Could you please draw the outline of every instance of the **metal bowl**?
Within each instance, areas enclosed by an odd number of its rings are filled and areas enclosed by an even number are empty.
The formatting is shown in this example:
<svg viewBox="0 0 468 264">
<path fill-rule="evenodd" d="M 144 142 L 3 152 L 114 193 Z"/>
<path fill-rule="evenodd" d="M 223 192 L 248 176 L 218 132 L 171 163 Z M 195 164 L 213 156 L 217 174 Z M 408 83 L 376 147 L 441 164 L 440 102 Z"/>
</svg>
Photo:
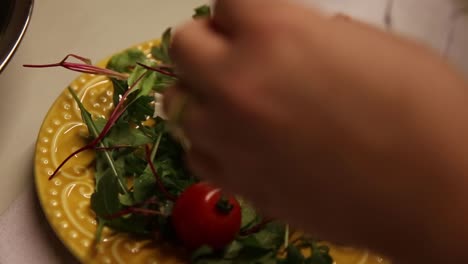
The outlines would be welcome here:
<svg viewBox="0 0 468 264">
<path fill-rule="evenodd" d="M 0 0 L 0 74 L 14 54 L 22 39 L 29 24 L 33 8 L 34 0 Z"/>
</svg>

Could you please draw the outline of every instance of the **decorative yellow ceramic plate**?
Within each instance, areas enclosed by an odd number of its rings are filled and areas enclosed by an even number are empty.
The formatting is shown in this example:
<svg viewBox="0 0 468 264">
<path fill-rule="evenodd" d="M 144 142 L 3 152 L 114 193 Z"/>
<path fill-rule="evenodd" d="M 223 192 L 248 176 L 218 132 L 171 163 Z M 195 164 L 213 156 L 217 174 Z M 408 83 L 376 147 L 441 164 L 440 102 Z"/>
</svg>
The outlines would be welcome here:
<svg viewBox="0 0 468 264">
<path fill-rule="evenodd" d="M 48 221 L 60 239 L 78 260 L 84 263 L 156 263 L 160 264 L 187 263 L 182 250 L 173 248 L 169 245 L 157 244 L 149 240 L 138 240 L 122 233 L 115 233 L 105 228 L 102 241 L 97 247 L 94 243 L 94 235 L 96 228 L 96 221 L 90 206 L 90 198 L 94 190 L 93 176 L 94 170 L 92 164 L 94 156 L 92 152 L 83 152 L 71 159 L 56 177 L 49 181 L 49 177 L 64 158 L 77 149 L 85 144 L 83 137 L 87 132 L 87 127 L 82 123 L 80 110 L 67 89 L 57 99 L 50 109 L 40 130 L 37 141 L 35 160 L 35 180 L 39 199 Z M 83 74 L 69 85 L 77 94 L 90 113 L 96 117 L 107 115 L 113 107 L 112 100 L 112 84 L 107 77 Z M 331 253 L 337 264 L 365 264 L 388 263 L 380 258 L 367 252 L 346 248 L 340 248 L 331 246 Z M 159 41 L 150 41 L 135 47 L 149 54 L 152 45 L 157 45 Z M 107 60 L 100 62 L 99 66 L 105 66 Z"/>
</svg>

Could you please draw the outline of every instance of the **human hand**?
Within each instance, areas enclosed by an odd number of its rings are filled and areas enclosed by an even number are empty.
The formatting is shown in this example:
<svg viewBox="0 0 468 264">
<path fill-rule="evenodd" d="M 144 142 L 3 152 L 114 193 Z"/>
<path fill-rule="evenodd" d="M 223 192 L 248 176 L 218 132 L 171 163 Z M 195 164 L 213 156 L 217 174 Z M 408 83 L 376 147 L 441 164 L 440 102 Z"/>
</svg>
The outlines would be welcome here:
<svg viewBox="0 0 468 264">
<path fill-rule="evenodd" d="M 197 176 L 211 180 L 250 199 L 268 214 L 279 217 L 328 239 L 365 246 L 371 245 L 385 253 L 409 256 L 416 248 L 398 242 L 408 227 L 413 230 L 404 237 L 409 245 L 417 243 L 425 237 L 424 251 L 454 244 L 442 238 L 444 233 L 455 233 L 454 229 L 444 228 L 435 232 L 430 230 L 435 225 L 446 225 L 455 213 L 447 209 L 447 203 L 459 209 L 466 209 L 459 194 L 464 192 L 457 176 L 466 170 L 467 145 L 459 140 L 468 133 L 467 97 L 464 80 L 440 58 L 425 47 L 358 22 L 328 16 L 287 1 L 224 0 L 217 3 L 212 21 L 201 20 L 183 25 L 174 37 L 172 54 L 182 77 L 181 83 L 166 95 L 166 104 L 168 113 L 182 94 L 190 97 L 181 125 L 192 146 L 188 153 L 189 166 Z"/>
</svg>

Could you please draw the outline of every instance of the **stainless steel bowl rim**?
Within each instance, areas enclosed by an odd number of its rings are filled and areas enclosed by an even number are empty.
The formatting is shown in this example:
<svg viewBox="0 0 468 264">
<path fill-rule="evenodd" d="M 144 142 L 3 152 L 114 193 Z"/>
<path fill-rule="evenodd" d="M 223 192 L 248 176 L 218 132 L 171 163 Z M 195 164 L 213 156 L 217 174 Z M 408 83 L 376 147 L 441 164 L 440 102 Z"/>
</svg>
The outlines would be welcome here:
<svg viewBox="0 0 468 264">
<path fill-rule="evenodd" d="M 34 4 L 34 0 L 9 0 L 3 1 L 0 7 L 4 13 L 0 14 L 0 73 L 2 72 L 8 63 L 10 61 L 21 42 L 26 32 L 30 22 Z"/>
</svg>

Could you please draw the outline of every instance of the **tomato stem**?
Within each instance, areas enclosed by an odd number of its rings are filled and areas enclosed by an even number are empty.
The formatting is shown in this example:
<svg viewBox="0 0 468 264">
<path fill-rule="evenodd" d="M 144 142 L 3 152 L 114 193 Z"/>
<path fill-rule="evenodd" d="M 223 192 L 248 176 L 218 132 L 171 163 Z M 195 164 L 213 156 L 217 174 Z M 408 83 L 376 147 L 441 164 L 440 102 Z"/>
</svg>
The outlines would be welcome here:
<svg viewBox="0 0 468 264">
<path fill-rule="evenodd" d="M 228 214 L 233 210 L 234 206 L 230 203 L 229 199 L 224 196 L 221 196 L 221 197 L 216 204 L 216 209 L 223 214 L 227 215 Z"/>
</svg>

